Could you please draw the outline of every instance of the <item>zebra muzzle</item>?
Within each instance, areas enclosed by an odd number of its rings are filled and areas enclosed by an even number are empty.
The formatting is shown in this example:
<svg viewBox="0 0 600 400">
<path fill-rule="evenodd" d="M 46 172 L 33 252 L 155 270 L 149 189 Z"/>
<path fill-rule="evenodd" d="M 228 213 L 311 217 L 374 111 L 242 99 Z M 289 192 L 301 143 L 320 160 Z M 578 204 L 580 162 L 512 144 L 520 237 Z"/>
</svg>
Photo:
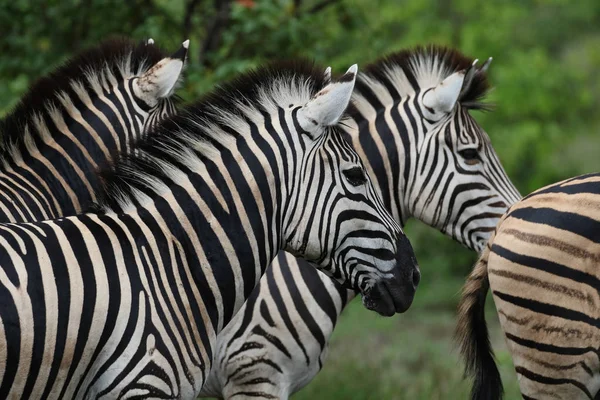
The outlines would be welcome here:
<svg viewBox="0 0 600 400">
<path fill-rule="evenodd" d="M 363 293 L 363 305 L 368 309 L 375 311 L 381 315 L 386 316 L 391 316 L 397 313 L 403 313 L 411 306 L 420 280 L 420 271 L 410 242 L 403 236 L 398 242 L 395 268 L 383 278 L 375 281 L 368 291 Z"/>
</svg>

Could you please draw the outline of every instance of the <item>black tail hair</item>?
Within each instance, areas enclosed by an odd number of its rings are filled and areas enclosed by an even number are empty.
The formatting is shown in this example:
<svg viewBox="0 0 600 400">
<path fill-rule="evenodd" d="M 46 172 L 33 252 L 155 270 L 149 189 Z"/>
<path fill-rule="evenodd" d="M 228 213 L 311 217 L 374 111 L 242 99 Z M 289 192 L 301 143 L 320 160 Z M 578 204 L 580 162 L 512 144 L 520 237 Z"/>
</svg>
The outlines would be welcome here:
<svg viewBox="0 0 600 400">
<path fill-rule="evenodd" d="M 465 362 L 465 375 L 472 376 L 474 380 L 471 395 L 471 400 L 500 400 L 503 396 L 503 387 L 499 371 L 496 364 L 485 319 L 485 304 L 489 283 L 487 272 L 487 265 L 492 238 L 486 247 L 464 285 L 458 311 L 458 322 L 455 337 L 460 347 L 460 352 Z"/>
</svg>

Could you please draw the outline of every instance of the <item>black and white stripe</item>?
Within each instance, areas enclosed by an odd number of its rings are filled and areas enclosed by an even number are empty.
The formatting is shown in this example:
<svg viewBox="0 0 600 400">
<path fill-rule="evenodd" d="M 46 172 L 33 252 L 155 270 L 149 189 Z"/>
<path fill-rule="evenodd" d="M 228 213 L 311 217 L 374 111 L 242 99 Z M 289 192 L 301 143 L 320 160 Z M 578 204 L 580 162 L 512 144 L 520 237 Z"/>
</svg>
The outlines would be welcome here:
<svg viewBox="0 0 600 400">
<path fill-rule="evenodd" d="M 322 71 L 306 63 L 275 64 L 250 73 L 221 88 L 156 127 L 128 154 L 120 154 L 115 165 L 101 176 L 104 188 L 97 211 L 46 222 L 0 224 L 0 398 L 39 398 L 47 396 L 70 398 L 193 398 L 198 394 L 211 367 L 216 336 L 250 295 L 268 265 L 281 249 L 292 252 L 365 295 L 367 305 L 384 314 L 405 310 L 412 301 L 419 274 L 409 242 L 384 208 L 360 161 L 336 125 L 350 99 L 356 74 L 354 66 L 337 82 L 325 85 Z"/>
<path fill-rule="evenodd" d="M 154 44 L 138 43 L 124 39 L 113 39 L 85 51 L 67 61 L 64 65 L 35 83 L 17 106 L 0 124 L 0 221 L 9 222 L 34 221 L 75 214 L 93 202 L 99 183 L 96 177 L 96 169 L 109 161 L 113 153 L 120 151 L 128 152 L 132 142 L 139 139 L 154 124 L 175 112 L 174 100 L 171 95 L 180 75 L 187 50 L 187 43 L 171 57 L 167 57 Z"/>
<path fill-rule="evenodd" d="M 484 309 L 487 290 L 491 288 L 508 348 L 512 356 L 523 399 L 596 399 L 600 396 L 599 323 L 598 305 L 600 300 L 600 174 L 596 173 L 569 179 L 538 190 L 512 206 L 502 219 L 465 285 L 460 303 L 457 332 L 468 373 L 475 377 L 472 399 L 501 399 L 502 385 L 490 345 L 485 319 Z"/>
<path fill-rule="evenodd" d="M 409 217 L 415 217 L 448 235 L 471 249 L 479 251 L 507 207 L 521 197 L 506 175 L 487 135 L 470 114 L 470 110 L 486 108 L 481 102 L 488 88 L 486 73 L 491 58 L 480 68 L 469 58 L 452 49 L 433 47 L 425 47 L 393 54 L 369 66 L 358 77 L 353 99 L 351 118 L 345 125 L 345 135 L 361 157 L 381 194 L 385 205 L 397 222 L 403 225 Z M 220 335 L 215 359 L 217 364 L 201 395 L 241 399 L 245 396 L 270 399 L 284 399 L 310 382 L 321 368 L 327 352 L 327 345 L 341 311 L 355 294 L 333 283 L 305 263 L 282 253 L 268 271 L 250 300 L 227 328 Z"/>
</svg>

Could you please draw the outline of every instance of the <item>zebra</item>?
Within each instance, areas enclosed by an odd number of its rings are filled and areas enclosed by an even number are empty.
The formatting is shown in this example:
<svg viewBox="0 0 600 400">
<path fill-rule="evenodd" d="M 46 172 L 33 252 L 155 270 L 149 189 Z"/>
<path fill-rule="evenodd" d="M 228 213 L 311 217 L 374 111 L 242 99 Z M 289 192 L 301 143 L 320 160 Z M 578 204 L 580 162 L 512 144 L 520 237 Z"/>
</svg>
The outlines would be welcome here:
<svg viewBox="0 0 600 400">
<path fill-rule="evenodd" d="M 426 46 L 402 51 L 384 58 L 370 65 L 357 79 L 350 119 L 344 126 L 344 134 L 361 157 L 381 194 L 386 207 L 401 225 L 413 216 L 478 252 L 508 205 L 518 200 L 520 195 L 504 172 L 487 135 L 469 114 L 469 110 L 485 108 L 481 101 L 489 87 L 486 74 L 491 58 L 479 68 L 474 60 L 453 49 L 436 46 Z M 230 324 L 219 336 L 214 368 L 201 394 L 205 397 L 284 399 L 309 383 L 321 369 L 327 353 L 328 343 L 341 312 L 355 295 L 290 255 L 282 254 L 267 271 L 259 286 Z"/>
<path fill-rule="evenodd" d="M 337 125 L 351 97 L 358 67 L 353 66 L 335 82 L 325 83 L 323 70 L 306 61 L 274 63 L 240 76 L 158 124 L 130 152 L 120 153 L 100 176 L 101 188 L 96 206 L 86 213 L 36 223 L 0 223 L 0 398 L 148 398 L 195 398 L 211 368 L 215 338 L 244 302 L 281 248 L 310 261 L 335 279 L 362 293 L 366 307 L 386 316 L 407 310 L 413 299 L 420 275 L 410 242 L 382 204 L 358 155 L 344 139 Z"/>
<path fill-rule="evenodd" d="M 531 194 L 511 207 L 503 217 L 465 284 L 459 305 L 457 335 L 466 366 L 466 372 L 475 378 L 472 393 L 472 399 L 501 399 L 503 391 L 501 379 L 494 360 L 485 320 L 484 308 L 487 291 L 491 289 L 508 348 L 512 356 L 523 399 L 597 399 L 600 395 L 600 371 L 598 325 L 600 238 L 600 172 L 571 178 L 545 187 Z"/>
<path fill-rule="evenodd" d="M 0 122 L 0 222 L 22 222 L 49 219 L 80 212 L 94 201 L 98 183 L 95 170 L 107 163 L 116 151 L 129 151 L 132 142 L 142 137 L 145 131 L 162 119 L 175 112 L 175 99 L 171 96 L 179 79 L 183 67 L 189 41 L 184 42 L 179 50 L 169 57 L 159 50 L 152 39 L 138 44 L 130 39 L 111 39 L 82 52 L 48 75 L 37 81 L 10 114 Z"/>
</svg>

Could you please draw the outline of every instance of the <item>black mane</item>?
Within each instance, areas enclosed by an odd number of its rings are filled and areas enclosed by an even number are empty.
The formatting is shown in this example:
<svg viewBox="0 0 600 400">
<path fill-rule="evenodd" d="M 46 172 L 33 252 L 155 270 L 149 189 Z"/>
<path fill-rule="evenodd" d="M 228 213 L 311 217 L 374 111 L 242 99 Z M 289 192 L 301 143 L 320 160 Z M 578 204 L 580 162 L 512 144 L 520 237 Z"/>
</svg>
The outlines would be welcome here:
<svg viewBox="0 0 600 400">
<path fill-rule="evenodd" d="M 146 45 L 145 41 L 138 42 L 125 38 L 115 38 L 104 41 L 99 45 L 83 51 L 69 60 L 49 74 L 37 80 L 14 108 L 0 123 L 0 157 L 8 156 L 12 145 L 19 147 L 24 143 L 24 128 L 33 115 L 38 114 L 44 116 L 47 112 L 47 107 L 52 104 L 59 106 L 58 95 L 63 92 L 73 96 L 74 94 L 71 84 L 76 81 L 82 84 L 88 90 L 90 86 L 84 75 L 88 72 L 99 72 L 103 70 L 109 70 L 117 77 L 121 77 L 121 68 L 126 57 L 130 56 L 130 72 L 134 73 L 139 71 L 141 67 L 149 68 L 167 55 L 155 45 Z"/>
<path fill-rule="evenodd" d="M 151 195 L 151 191 L 146 180 L 140 179 L 140 175 L 162 182 L 169 182 L 170 178 L 162 167 L 167 164 L 184 171 L 189 169 L 173 150 L 191 149 L 190 142 L 211 144 L 220 147 L 215 140 L 215 133 L 204 127 L 210 125 L 218 126 L 226 135 L 235 136 L 237 133 L 227 121 L 248 119 L 239 105 L 240 102 L 258 111 L 265 111 L 260 99 L 265 89 L 281 89 L 275 87 L 276 81 L 285 82 L 293 97 L 294 90 L 300 94 L 300 87 L 307 87 L 312 98 L 325 84 L 324 68 L 316 66 L 312 61 L 298 60 L 273 62 L 243 74 L 226 83 L 219 85 L 194 104 L 189 105 L 175 115 L 163 120 L 149 132 L 146 138 L 136 143 L 131 154 L 118 154 L 113 158 L 114 162 L 100 172 L 102 188 L 98 196 L 98 203 L 92 211 L 106 209 L 121 210 L 123 201 L 130 201 L 136 205 L 135 190 Z M 211 156 L 197 147 L 193 150 L 199 158 Z M 283 108 L 290 108 L 293 104 L 279 104 Z M 225 121 L 223 115 L 229 116 Z M 292 106 L 301 105 L 297 103 Z"/>
<path fill-rule="evenodd" d="M 366 66 L 363 70 L 363 74 L 368 75 L 381 82 L 391 85 L 386 73 L 391 70 L 398 69 L 402 70 L 413 87 L 418 85 L 417 78 L 415 72 L 414 60 L 429 58 L 434 58 L 440 61 L 448 76 L 454 72 L 469 68 L 475 59 L 466 56 L 455 49 L 437 45 L 428 45 L 426 46 L 420 46 L 390 54 Z M 463 94 L 459 100 L 465 107 L 472 109 L 485 109 L 490 106 L 481 103 L 491 87 L 485 73 L 476 73 L 467 91 Z M 479 66 L 483 65 L 480 59 Z M 356 89 L 359 90 L 359 84 Z"/>
</svg>

